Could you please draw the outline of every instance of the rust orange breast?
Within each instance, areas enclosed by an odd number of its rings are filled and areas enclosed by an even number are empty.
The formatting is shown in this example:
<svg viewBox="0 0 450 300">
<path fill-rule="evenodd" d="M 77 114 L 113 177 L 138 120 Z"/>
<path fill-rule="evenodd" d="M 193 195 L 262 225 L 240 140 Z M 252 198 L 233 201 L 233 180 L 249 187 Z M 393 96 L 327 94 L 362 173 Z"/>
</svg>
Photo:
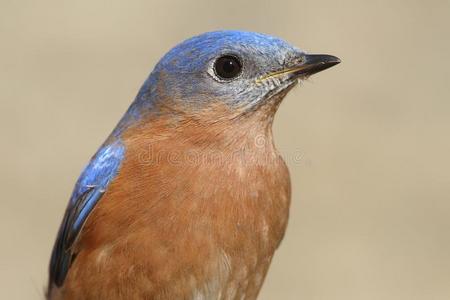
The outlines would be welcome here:
<svg viewBox="0 0 450 300">
<path fill-rule="evenodd" d="M 259 115 L 255 114 L 251 117 L 232 121 L 216 119 L 206 122 L 185 118 L 175 121 L 163 118 L 136 126 L 125 133 L 123 140 L 127 150 L 125 159 L 117 177 L 87 220 L 76 246 L 79 253 L 69 273 L 64 286 L 65 297 L 70 300 L 70 295 L 85 295 L 87 299 L 100 298 L 141 297 L 145 298 L 182 299 L 211 295 L 215 299 L 255 299 L 259 290 L 274 252 L 282 239 L 287 223 L 290 198 L 290 184 L 288 170 L 273 145 L 270 125 L 255 120 Z"/>
</svg>

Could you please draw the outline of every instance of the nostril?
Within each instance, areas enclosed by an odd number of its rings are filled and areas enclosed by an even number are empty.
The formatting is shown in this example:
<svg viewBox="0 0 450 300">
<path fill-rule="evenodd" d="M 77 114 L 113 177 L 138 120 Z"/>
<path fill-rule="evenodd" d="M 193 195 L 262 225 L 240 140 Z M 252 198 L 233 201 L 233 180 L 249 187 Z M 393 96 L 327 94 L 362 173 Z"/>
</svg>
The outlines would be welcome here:
<svg viewBox="0 0 450 300">
<path fill-rule="evenodd" d="M 290 54 L 286 57 L 284 59 L 283 66 L 286 68 L 290 68 L 303 64 L 305 61 L 304 53 L 299 54 L 297 53 L 295 54 Z"/>
</svg>

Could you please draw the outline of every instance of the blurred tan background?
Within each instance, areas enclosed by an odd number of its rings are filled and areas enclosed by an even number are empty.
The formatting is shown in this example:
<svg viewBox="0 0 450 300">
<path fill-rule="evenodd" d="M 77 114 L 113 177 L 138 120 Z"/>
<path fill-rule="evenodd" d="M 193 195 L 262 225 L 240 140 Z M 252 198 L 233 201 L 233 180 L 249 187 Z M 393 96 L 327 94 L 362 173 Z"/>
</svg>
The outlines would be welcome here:
<svg viewBox="0 0 450 300">
<path fill-rule="evenodd" d="M 139 87 L 159 58 L 170 48 L 183 39 L 202 32 L 218 29 L 242 29 L 267 33 L 281 37 L 306 50 L 338 55 L 344 63 L 314 77 L 288 96 L 278 113 L 274 128 L 277 144 L 289 163 L 293 181 L 293 198 L 290 223 L 287 235 L 276 256 L 259 299 L 353 300 L 386 299 L 450 299 L 450 5 L 449 1 L 312 1 L 230 1 L 0 1 L 0 178 L 2 194 L 0 205 L 0 299 L 41 299 L 47 277 L 47 266 L 53 241 L 74 183 L 83 167 L 132 101 Z"/>
</svg>

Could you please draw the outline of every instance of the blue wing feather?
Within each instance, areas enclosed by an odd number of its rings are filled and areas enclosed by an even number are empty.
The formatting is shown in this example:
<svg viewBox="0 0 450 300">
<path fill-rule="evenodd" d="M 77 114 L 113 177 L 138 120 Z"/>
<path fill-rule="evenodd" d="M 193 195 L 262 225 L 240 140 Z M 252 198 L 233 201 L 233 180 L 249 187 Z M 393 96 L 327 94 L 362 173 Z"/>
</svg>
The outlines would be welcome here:
<svg viewBox="0 0 450 300">
<path fill-rule="evenodd" d="M 117 140 L 101 147 L 83 171 L 76 184 L 64 216 L 53 250 L 50 265 L 50 281 L 59 286 L 61 286 L 76 254 L 72 249 L 73 244 L 81 230 L 87 218 L 106 190 L 110 182 L 114 179 L 120 168 L 125 152 L 124 146 L 120 140 Z"/>
</svg>

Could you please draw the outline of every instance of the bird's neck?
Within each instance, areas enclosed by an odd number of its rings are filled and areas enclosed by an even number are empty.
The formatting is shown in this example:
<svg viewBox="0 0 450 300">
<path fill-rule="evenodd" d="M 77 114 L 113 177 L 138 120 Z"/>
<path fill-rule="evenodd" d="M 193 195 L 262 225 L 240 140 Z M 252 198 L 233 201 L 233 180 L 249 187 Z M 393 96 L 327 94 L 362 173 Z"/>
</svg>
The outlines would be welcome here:
<svg viewBox="0 0 450 300">
<path fill-rule="evenodd" d="M 125 132 L 134 127 L 153 127 L 154 124 L 167 124 L 166 129 L 193 126 L 199 129 L 215 130 L 219 131 L 218 137 L 225 137 L 228 132 L 234 140 L 243 140 L 257 136 L 266 136 L 271 138 L 271 129 L 274 117 L 279 105 L 285 96 L 286 92 L 281 93 L 258 103 L 252 106 L 231 106 L 221 101 L 217 101 L 211 100 L 206 104 L 200 101 L 198 105 L 172 99 L 155 97 L 155 93 L 146 94 L 141 90 L 135 100 L 131 105 L 113 132 L 112 136 L 119 137 Z"/>
<path fill-rule="evenodd" d="M 209 149 L 216 151 L 238 151 L 243 149 L 247 150 L 255 155 L 261 152 L 275 152 L 272 135 L 272 126 L 274 111 L 271 109 L 260 109 L 256 111 L 244 113 L 233 111 L 225 106 L 215 105 L 204 109 L 194 111 L 169 109 L 161 110 L 156 114 L 149 113 L 138 122 L 123 132 L 123 138 L 133 138 L 140 136 L 148 141 L 167 140 L 178 141 L 192 148 Z"/>
</svg>

